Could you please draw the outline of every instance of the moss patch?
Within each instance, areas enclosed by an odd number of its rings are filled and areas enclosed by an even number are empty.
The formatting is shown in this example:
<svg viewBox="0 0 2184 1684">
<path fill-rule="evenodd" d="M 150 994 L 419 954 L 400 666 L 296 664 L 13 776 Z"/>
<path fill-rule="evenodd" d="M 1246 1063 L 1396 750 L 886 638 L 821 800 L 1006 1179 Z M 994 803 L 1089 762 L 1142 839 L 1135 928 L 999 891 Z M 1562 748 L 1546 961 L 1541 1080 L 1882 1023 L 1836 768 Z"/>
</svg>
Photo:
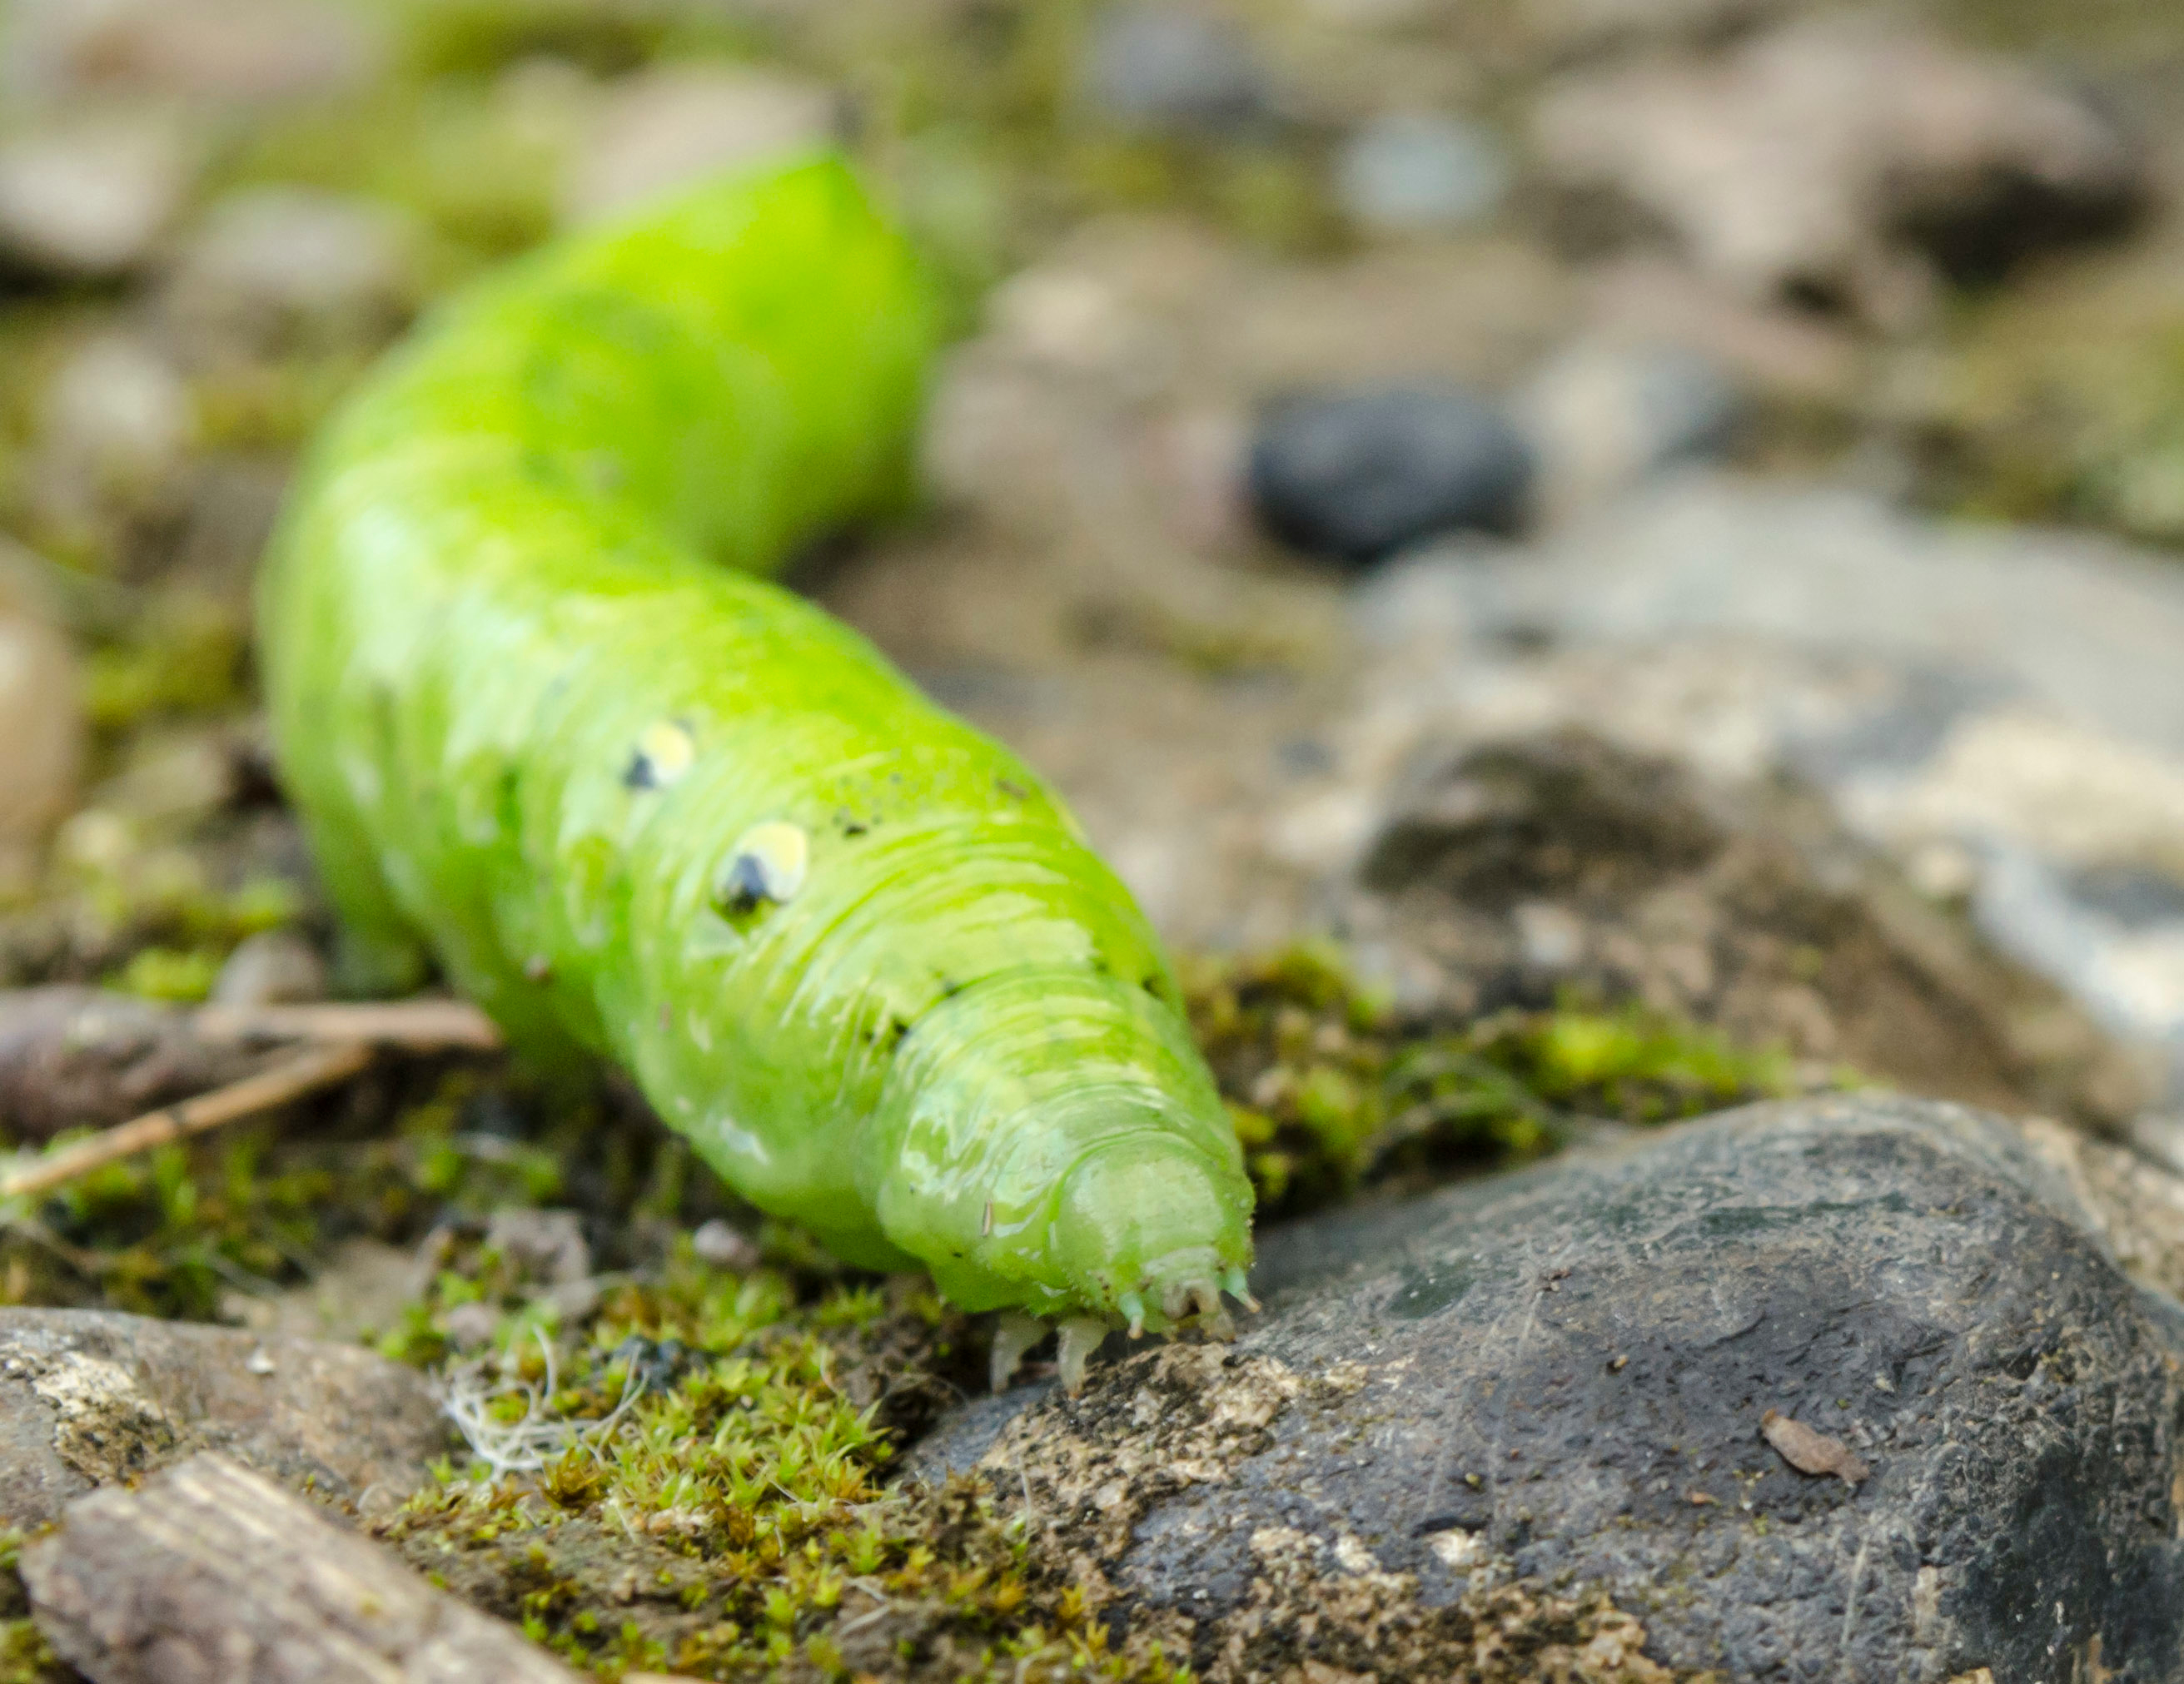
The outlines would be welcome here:
<svg viewBox="0 0 2184 1684">
<path fill-rule="evenodd" d="M 76 1676 L 62 1665 L 31 1619 L 28 1601 L 18 1573 L 18 1559 L 24 1537 L 18 1530 L 0 1530 L 0 1684 L 58 1684 Z"/>
<path fill-rule="evenodd" d="M 938 1492 L 891 1492 L 883 1483 L 898 1430 L 929 1414 L 933 1396 L 968 1382 L 977 1354 L 969 1322 L 943 1308 L 922 1281 L 842 1281 L 778 1261 L 740 1272 L 705 1268 L 684 1243 L 656 1280 L 615 1289 L 581 1325 L 554 1328 L 494 1248 L 480 1247 L 443 1270 L 425 1319 L 444 1324 L 456 1303 L 490 1303 L 502 1312 L 491 1355 L 449 1368 L 450 1385 L 479 1455 L 375 1528 L 408 1559 L 456 1592 L 605 1677 L 647 1668 L 711 1678 L 1084 1676 L 1162 1680 L 1174 1674 L 1151 1648 L 1113 1650 L 1087 1598 L 1036 1565 L 1024 1527 L 967 1484 Z"/>
<path fill-rule="evenodd" d="M 1739 1048 L 1719 1035 L 1638 1009 L 1500 1012 L 1458 1027 L 1404 1023 L 1385 1003 L 1357 988 L 1333 951 L 1302 946 L 1257 961 L 1200 961 L 1184 967 L 1192 1027 L 1219 1077 L 1258 1193 L 1261 1218 L 1295 1214 L 1341 1199 L 1368 1179 L 1418 1181 L 1514 1164 L 1551 1151 L 1580 1117 L 1656 1123 L 1792 1091 L 1788 1063 L 1776 1055 Z"/>
</svg>

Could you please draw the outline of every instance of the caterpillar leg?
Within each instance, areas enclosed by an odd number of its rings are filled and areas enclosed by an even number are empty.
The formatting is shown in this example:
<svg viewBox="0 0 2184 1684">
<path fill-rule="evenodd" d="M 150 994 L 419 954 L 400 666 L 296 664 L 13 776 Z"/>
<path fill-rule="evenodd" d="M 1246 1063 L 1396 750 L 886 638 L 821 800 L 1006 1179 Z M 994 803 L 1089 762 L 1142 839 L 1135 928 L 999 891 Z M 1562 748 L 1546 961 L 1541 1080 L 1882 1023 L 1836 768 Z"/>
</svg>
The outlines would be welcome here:
<svg viewBox="0 0 2184 1684">
<path fill-rule="evenodd" d="M 1006 1391 L 1026 1353 L 1045 1337 L 1048 1328 L 1045 1321 L 1017 1311 L 1006 1311 L 1000 1314 L 991 1353 L 989 1381 L 992 1392 L 997 1395 Z"/>
<path fill-rule="evenodd" d="M 1110 1325 L 1103 1319 L 1079 1317 L 1065 1320 L 1061 1325 L 1058 1356 L 1060 1375 L 1066 1392 L 1073 1397 L 1082 1390 L 1087 1362 L 1111 1331 Z"/>
</svg>

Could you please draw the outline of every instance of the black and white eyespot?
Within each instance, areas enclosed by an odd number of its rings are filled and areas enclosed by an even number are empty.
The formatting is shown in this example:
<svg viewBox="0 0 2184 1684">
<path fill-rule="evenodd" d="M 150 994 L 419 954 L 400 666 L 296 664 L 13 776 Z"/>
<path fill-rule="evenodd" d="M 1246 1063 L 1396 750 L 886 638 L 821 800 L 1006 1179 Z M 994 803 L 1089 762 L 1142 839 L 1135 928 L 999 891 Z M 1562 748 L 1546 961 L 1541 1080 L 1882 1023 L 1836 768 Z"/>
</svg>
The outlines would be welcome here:
<svg viewBox="0 0 2184 1684">
<path fill-rule="evenodd" d="M 649 726 L 640 734 L 621 778 L 625 786 L 633 790 L 656 790 L 666 788 L 688 772 L 694 760 L 695 740 L 688 726 L 679 720 L 663 720 Z"/>
<path fill-rule="evenodd" d="M 808 870 L 809 844 L 805 832 L 794 824 L 769 820 L 750 828 L 733 846 L 716 879 L 713 897 L 716 906 L 731 914 L 749 914 L 763 903 L 785 903 L 802 887 Z"/>
</svg>

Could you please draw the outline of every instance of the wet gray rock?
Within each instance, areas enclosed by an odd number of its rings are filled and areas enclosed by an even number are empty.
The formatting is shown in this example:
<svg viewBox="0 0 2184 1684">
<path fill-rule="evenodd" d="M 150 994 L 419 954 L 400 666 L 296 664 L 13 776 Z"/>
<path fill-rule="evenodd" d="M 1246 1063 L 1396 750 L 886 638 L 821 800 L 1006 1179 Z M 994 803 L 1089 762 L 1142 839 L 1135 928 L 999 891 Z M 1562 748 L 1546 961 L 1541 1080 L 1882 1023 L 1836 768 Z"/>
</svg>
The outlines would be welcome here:
<svg viewBox="0 0 2184 1684">
<path fill-rule="evenodd" d="M 1273 535 L 1307 552 L 1364 564 L 1436 532 L 1469 528 L 1510 531 L 1523 520 L 1534 471 L 1530 450 L 1497 408 L 1459 389 L 1390 387 L 1323 394 L 1296 399 L 1275 409 L 1263 423 L 1251 448 L 1249 486 L 1258 516 Z"/>
<path fill-rule="evenodd" d="M 1139 6 L 1115 10 L 1100 19 L 1086 53 L 1085 92 L 1091 107 L 1119 127 L 1150 132 L 1216 134 L 1249 127 L 1268 116 L 1273 103 L 1273 81 L 1244 33 L 1226 19 L 1184 6 Z"/>
<path fill-rule="evenodd" d="M 1429 112 L 1394 112 L 1373 119 L 1349 137 L 1338 158 L 1335 182 L 1338 201 L 1347 214 L 1368 231 L 1394 233 L 1439 231 L 1461 228 L 1486 220 L 1497 209 L 1509 185 L 1511 168 L 1505 149 L 1490 134 L 1475 124 Z"/>
<path fill-rule="evenodd" d="M 2184 1661 L 2184 1547 L 2178 1544 L 2184 1309 L 2123 1274 L 2064 1176 L 2011 1125 L 1959 1108 L 1874 1096 L 1761 1107 L 1689 1125 L 1638 1145 L 1390 1206 L 1355 1209 L 1262 1237 L 1258 1284 L 1268 1309 L 1231 1348 L 1154 1350 L 1098 1367 L 1080 1400 L 1043 1392 L 967 1410 L 921 1451 L 925 1470 L 976 1464 L 1097 1563 L 1138 1620 L 1177 1621 L 1202 1676 L 1240 1679 L 1278 1656 L 1338 1669 L 1375 1665 L 1358 1637 L 1396 1631 L 1420 1665 L 1468 1629 L 1467 1609 L 1492 1587 L 1591 1587 L 1637 1622 L 1648 1661 L 1733 1677 L 1939 1681 L 1975 1672 L 2025 1681 L 2174 1679 Z M 1775 1445 L 1809 1464 L 1870 1469 L 1862 1480 L 1800 1471 Z"/>
<path fill-rule="evenodd" d="M 30 1529 L 56 1518 L 64 1503 L 96 1486 L 141 1475 L 203 1449 L 217 1449 L 294 1486 L 309 1481 L 321 1496 L 359 1504 L 399 1499 L 426 1480 L 427 1464 L 448 1448 L 448 1429 L 424 1376 L 359 1348 L 97 1311 L 0 1309 L 0 1525 Z"/>
</svg>

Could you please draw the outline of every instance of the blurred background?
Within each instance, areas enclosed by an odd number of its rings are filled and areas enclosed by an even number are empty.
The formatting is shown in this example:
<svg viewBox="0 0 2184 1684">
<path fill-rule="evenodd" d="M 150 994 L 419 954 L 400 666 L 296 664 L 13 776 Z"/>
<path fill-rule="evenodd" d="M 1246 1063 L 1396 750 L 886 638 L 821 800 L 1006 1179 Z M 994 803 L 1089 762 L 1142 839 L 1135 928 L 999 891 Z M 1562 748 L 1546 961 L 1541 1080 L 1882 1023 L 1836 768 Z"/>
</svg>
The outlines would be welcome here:
<svg viewBox="0 0 2184 1684">
<path fill-rule="evenodd" d="M 266 760 L 248 648 L 251 576 L 298 453 L 357 374 L 437 296 L 491 265 L 692 176 L 833 142 L 851 153 L 943 275 L 958 338 L 935 382 L 920 509 L 813 556 L 794 581 L 1052 776 L 1168 936 L 1187 951 L 1256 954 L 1330 936 L 1379 1000 L 1443 1024 L 1574 998 L 1665 1013 L 1779 1056 L 1808 1085 L 1847 1068 L 1920 1089 L 2126 1129 L 2174 1162 L 2184 1012 L 2184 17 L 2169 0 L 1942 0 L 1875 9 L 1786 0 L 1244 0 L 1135 6 L 1037 0 L 8 0 L 0 37 L 0 982 L 100 984 L 157 1002 L 320 998 L 332 932 Z M 26 1140 L 83 1116 L 35 1097 L 13 1126 Z"/>
</svg>

